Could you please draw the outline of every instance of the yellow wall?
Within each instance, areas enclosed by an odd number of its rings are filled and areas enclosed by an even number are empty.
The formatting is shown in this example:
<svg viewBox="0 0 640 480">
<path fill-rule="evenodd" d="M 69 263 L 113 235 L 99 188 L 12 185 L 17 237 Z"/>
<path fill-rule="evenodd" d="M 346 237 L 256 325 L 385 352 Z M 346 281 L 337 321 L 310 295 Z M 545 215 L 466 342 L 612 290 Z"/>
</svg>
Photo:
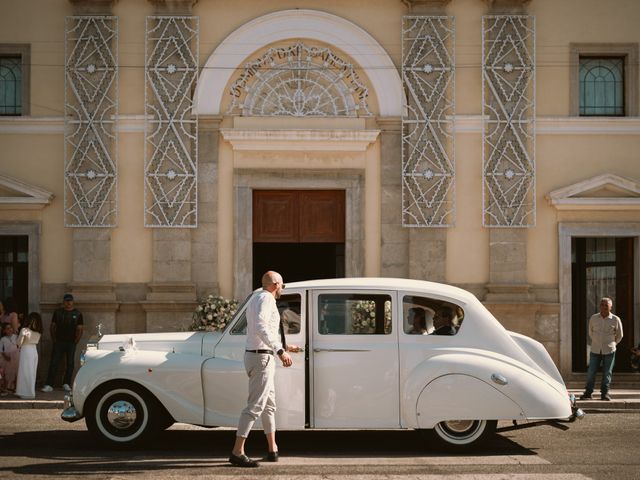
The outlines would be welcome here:
<svg viewBox="0 0 640 480">
<path fill-rule="evenodd" d="M 537 226 L 528 230 L 528 281 L 533 284 L 558 284 L 557 221 L 564 219 L 591 219 L 587 213 L 558 213 L 544 198 L 550 191 L 606 172 L 639 179 L 640 169 L 637 157 L 640 146 L 639 135 L 560 135 L 540 134 L 537 138 Z M 538 117 L 567 116 L 569 111 L 569 43 L 574 42 L 640 42 L 636 19 L 640 18 L 640 2 L 633 0 L 534 0 L 528 4 L 528 12 L 536 16 L 537 108 Z M 72 231 L 63 227 L 63 134 L 0 134 L 0 172 L 54 192 L 55 200 L 40 213 L 0 211 L 1 219 L 42 218 L 41 280 L 46 283 L 70 282 L 72 278 Z M 397 66 L 401 61 L 401 16 L 408 13 L 401 1 L 377 0 L 237 1 L 199 0 L 193 12 L 200 17 L 200 62 L 202 66 L 217 46 L 234 30 L 260 15 L 290 8 L 318 9 L 350 20 L 376 38 Z M 72 11 L 67 0 L 4 0 L 0 8 L 0 43 L 30 43 L 32 47 L 31 113 L 36 117 L 56 117 L 61 121 L 64 109 L 64 20 Z M 482 140 L 479 131 L 456 134 L 456 173 L 457 215 L 455 228 L 447 229 L 446 280 L 453 283 L 483 283 L 489 280 L 489 232 L 482 227 Z M 118 226 L 112 230 L 112 280 L 116 282 L 148 282 L 152 278 L 152 231 L 143 227 L 143 132 L 120 133 L 119 142 L 119 203 Z M 481 76 L 481 17 L 488 9 L 482 0 L 452 0 L 446 12 L 456 17 L 456 114 L 478 116 L 482 109 Z M 152 6 L 144 0 L 119 0 L 113 11 L 119 18 L 119 52 L 120 62 L 119 105 L 120 115 L 142 115 L 144 111 L 144 40 L 145 16 L 152 13 Z M 233 153 L 228 143 L 220 142 L 218 175 L 219 211 L 219 267 L 221 288 L 228 292 L 232 285 L 233 267 L 231 257 L 223 252 L 232 251 L 233 211 L 229 203 L 233 196 Z M 366 172 L 366 274 L 377 274 L 380 265 L 379 218 L 380 193 L 378 164 L 380 142 L 368 149 L 363 161 Z M 593 214 L 607 219 L 638 220 L 638 213 L 627 212 L 613 215 Z M 327 161 L 340 168 L 348 167 L 351 160 L 337 154 Z M 293 167 L 291 158 L 282 158 L 280 168 Z M 371 94 L 375 111 L 375 91 Z"/>
</svg>

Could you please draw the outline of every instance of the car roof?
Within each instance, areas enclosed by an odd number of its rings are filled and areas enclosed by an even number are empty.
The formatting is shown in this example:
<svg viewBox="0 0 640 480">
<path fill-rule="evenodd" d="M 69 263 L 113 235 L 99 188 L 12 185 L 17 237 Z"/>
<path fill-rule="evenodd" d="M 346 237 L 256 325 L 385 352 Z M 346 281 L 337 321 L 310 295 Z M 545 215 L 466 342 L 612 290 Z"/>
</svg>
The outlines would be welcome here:
<svg viewBox="0 0 640 480">
<path fill-rule="evenodd" d="M 362 289 L 390 289 L 395 290 L 422 291 L 426 293 L 457 298 L 466 302 L 477 300 L 475 296 L 469 292 L 460 288 L 445 284 L 420 280 L 397 278 L 369 277 L 354 277 L 352 278 L 341 278 L 314 280 L 286 283 L 286 287 L 282 294 L 286 294 L 288 290 L 301 288 L 304 289 L 328 289 L 339 288 Z"/>
</svg>

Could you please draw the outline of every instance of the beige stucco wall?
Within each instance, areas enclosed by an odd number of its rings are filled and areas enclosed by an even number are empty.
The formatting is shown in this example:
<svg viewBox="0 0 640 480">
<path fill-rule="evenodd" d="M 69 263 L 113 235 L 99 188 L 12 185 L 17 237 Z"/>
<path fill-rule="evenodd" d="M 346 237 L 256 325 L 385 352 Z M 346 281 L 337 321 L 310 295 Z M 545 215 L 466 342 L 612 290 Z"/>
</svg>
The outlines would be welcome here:
<svg viewBox="0 0 640 480">
<path fill-rule="evenodd" d="M 153 14 L 152 4 L 143 0 L 119 0 L 112 11 L 119 21 L 119 110 L 121 125 L 118 148 L 118 224 L 107 239 L 110 251 L 111 304 L 99 308 L 118 310 L 115 321 L 121 331 L 160 328 L 145 324 L 144 311 L 162 311 L 173 293 L 158 301 L 156 284 L 171 280 L 185 293 L 184 304 L 173 307 L 186 318 L 192 292 L 213 288 L 230 297 L 234 292 L 239 226 L 235 215 L 238 173 L 291 173 L 302 186 L 315 171 L 353 176 L 355 186 L 362 182 L 362 274 L 427 275 L 434 271 L 413 265 L 429 257 L 420 255 L 423 241 L 445 256 L 443 281 L 467 286 L 482 297 L 492 276 L 491 244 L 501 237 L 482 226 L 481 45 L 482 16 L 488 12 L 487 2 L 480 0 L 451 0 L 445 13 L 455 16 L 456 30 L 456 217 L 455 226 L 442 231 L 409 232 L 400 228 L 400 211 L 388 196 L 399 189 L 399 118 L 379 118 L 379 99 L 391 92 L 370 92 L 372 116 L 365 120 L 317 120 L 217 118 L 201 119 L 210 129 L 200 135 L 208 145 L 201 149 L 203 183 L 198 184 L 200 199 L 216 212 L 201 212 L 210 221 L 194 231 L 183 232 L 180 241 L 196 260 L 206 258 L 206 268 L 185 270 L 184 278 L 164 278 L 157 268 L 171 236 L 144 227 L 144 44 L 145 16 Z M 523 252 L 526 269 L 522 281 L 539 293 L 530 294 L 523 290 L 522 306 L 493 300 L 492 309 L 508 327 L 541 338 L 557 360 L 559 349 L 559 222 L 640 222 L 640 211 L 559 211 L 546 200 L 549 192 L 607 172 L 640 180 L 640 127 L 637 118 L 586 121 L 569 117 L 570 78 L 569 47 L 570 43 L 640 43 L 640 34 L 633 19 L 640 18 L 640 3 L 634 0 L 533 0 L 527 3 L 527 12 L 536 17 L 536 107 L 539 129 L 536 141 L 536 224 L 513 242 Z M 13 120 L 0 117 L 0 173 L 49 190 L 56 197 L 42 210 L 0 209 L 0 222 L 32 221 L 41 222 L 40 279 L 49 306 L 73 280 L 74 231 L 63 227 L 64 165 L 63 124 L 64 102 L 64 18 L 73 12 L 68 0 L 5 0 L 0 7 L 0 43 L 31 43 L 31 117 Z M 294 8 L 315 9 L 342 17 L 370 34 L 400 68 L 402 15 L 410 13 L 401 0 L 269 0 L 199 0 L 192 13 L 199 16 L 201 66 L 230 33 L 261 15 Z M 315 151 L 302 146 L 300 150 L 255 152 L 239 151 L 221 137 L 218 128 L 241 130 L 314 130 L 384 131 L 363 151 Z M 160 327 L 171 328 L 172 309 Z M 254 57 L 271 45 L 255 45 Z M 224 97 L 221 111 L 225 113 L 229 98 Z M 336 52 L 344 52 L 344 45 L 333 45 Z M 360 72 L 363 81 L 371 87 L 365 72 Z M 148 295 L 155 303 L 145 304 Z"/>
</svg>

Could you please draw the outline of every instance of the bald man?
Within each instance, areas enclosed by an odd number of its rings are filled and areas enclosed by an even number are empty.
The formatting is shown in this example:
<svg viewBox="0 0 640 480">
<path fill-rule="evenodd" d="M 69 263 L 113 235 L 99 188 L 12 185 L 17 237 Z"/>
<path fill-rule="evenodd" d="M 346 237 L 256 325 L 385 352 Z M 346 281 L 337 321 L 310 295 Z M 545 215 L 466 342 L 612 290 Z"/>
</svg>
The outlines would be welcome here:
<svg viewBox="0 0 640 480">
<path fill-rule="evenodd" d="M 251 299 L 247 307 L 247 337 L 244 361 L 246 371 L 249 378 L 249 392 L 247 406 L 241 413 L 234 447 L 229 459 L 230 463 L 239 467 L 256 467 L 260 465 L 245 454 L 244 447 L 247 438 L 256 420 L 261 418 L 268 445 L 267 461 L 277 462 L 279 458 L 278 449 L 275 439 L 275 356 L 279 358 L 284 367 L 291 367 L 292 359 L 286 350 L 296 353 L 300 349 L 294 345 L 290 345 L 285 348 L 280 342 L 279 330 L 280 318 L 275 299 L 280 298 L 284 283 L 281 275 L 274 271 L 267 271 L 262 278 L 262 290 Z"/>
</svg>

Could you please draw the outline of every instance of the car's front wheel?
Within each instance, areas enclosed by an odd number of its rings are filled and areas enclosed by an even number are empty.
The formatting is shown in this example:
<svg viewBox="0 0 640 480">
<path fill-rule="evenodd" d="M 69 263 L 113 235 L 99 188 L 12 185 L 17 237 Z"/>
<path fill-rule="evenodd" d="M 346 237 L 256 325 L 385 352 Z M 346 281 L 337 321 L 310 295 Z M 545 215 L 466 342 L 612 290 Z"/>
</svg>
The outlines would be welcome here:
<svg viewBox="0 0 640 480">
<path fill-rule="evenodd" d="M 154 420 L 157 415 L 157 400 L 147 391 L 138 385 L 128 382 L 116 382 L 101 388 L 88 398 L 85 413 L 86 422 L 88 430 L 102 442 L 114 446 L 125 446 L 138 443 L 157 430 Z"/>
<path fill-rule="evenodd" d="M 426 431 L 428 438 L 434 442 L 435 446 L 451 451 L 457 451 L 461 452 L 475 449 L 479 447 L 489 438 L 494 435 L 498 421 L 492 420 L 450 420 L 438 423 L 433 430 Z"/>
</svg>

